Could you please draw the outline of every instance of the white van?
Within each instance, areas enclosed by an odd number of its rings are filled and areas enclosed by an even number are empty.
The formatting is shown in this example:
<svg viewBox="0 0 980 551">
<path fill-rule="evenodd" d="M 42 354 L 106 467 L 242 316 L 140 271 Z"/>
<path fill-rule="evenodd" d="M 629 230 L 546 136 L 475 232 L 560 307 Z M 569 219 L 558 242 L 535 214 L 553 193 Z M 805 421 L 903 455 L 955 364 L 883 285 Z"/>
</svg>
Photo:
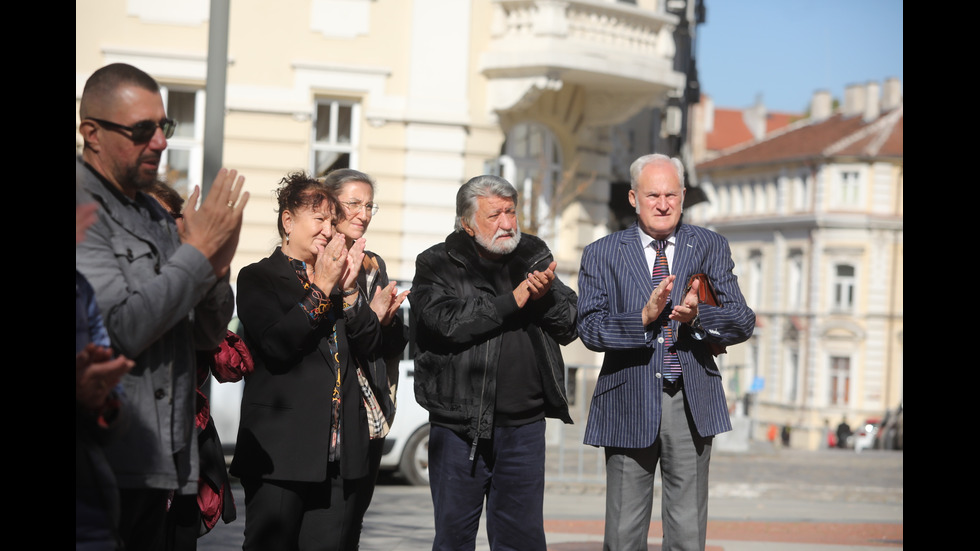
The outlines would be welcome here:
<svg viewBox="0 0 980 551">
<path fill-rule="evenodd" d="M 409 483 L 415 485 L 428 485 L 428 443 L 429 435 L 428 412 L 417 403 L 414 392 L 414 359 L 403 359 L 399 365 L 399 382 L 396 394 L 396 413 L 390 430 L 386 438 L 380 466 L 381 471 L 396 471 Z"/>
</svg>

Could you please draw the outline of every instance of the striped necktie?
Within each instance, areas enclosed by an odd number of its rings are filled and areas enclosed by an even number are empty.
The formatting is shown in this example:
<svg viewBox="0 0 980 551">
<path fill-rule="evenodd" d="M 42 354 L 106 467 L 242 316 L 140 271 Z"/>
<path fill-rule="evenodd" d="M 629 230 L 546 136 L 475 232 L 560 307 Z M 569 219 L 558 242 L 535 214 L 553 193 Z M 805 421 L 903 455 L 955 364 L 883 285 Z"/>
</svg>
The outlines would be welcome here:
<svg viewBox="0 0 980 551">
<path fill-rule="evenodd" d="M 672 382 L 677 380 L 682 372 L 681 366 L 674 347 L 674 337 L 670 324 L 669 315 L 673 306 L 669 299 L 658 319 L 658 323 L 662 326 L 661 336 L 664 344 L 664 355 L 663 372 L 666 379 Z M 665 253 L 666 240 L 654 240 L 652 244 L 657 252 L 652 275 L 652 279 L 654 286 L 658 285 L 663 279 L 669 275 L 669 268 Z"/>
</svg>

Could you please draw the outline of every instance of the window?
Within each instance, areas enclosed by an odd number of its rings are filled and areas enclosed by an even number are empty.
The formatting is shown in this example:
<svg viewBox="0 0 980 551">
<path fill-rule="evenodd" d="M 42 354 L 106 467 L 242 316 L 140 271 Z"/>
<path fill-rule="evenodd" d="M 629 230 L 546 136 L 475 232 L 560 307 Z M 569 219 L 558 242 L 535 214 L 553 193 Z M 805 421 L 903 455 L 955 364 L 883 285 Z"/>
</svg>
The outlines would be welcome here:
<svg viewBox="0 0 980 551">
<path fill-rule="evenodd" d="M 832 297 L 833 301 L 832 305 L 835 310 L 844 311 L 848 311 L 852 310 L 854 305 L 855 285 L 855 269 L 853 265 L 845 264 L 838 264 L 834 266 Z"/>
<path fill-rule="evenodd" d="M 830 356 L 829 377 L 830 377 L 829 386 L 829 405 L 847 405 L 849 401 L 850 363 L 850 358 L 842 356 Z"/>
<path fill-rule="evenodd" d="M 788 260 L 787 303 L 787 308 L 792 311 L 799 311 L 802 307 L 803 285 L 803 256 L 802 251 L 798 249 L 794 249 L 790 253 Z"/>
<path fill-rule="evenodd" d="M 717 204 L 716 211 L 717 215 L 721 217 L 727 216 L 729 214 L 730 204 L 730 185 L 727 183 L 721 183 L 716 188 Z"/>
<path fill-rule="evenodd" d="M 359 135 L 360 105 L 356 102 L 326 99 L 317 101 L 315 108 L 315 117 L 313 123 L 312 172 L 319 177 L 334 169 L 341 168 L 357 168 L 357 150 Z"/>
<path fill-rule="evenodd" d="M 793 210 L 798 212 L 808 210 L 810 198 L 810 174 L 804 171 L 799 173 L 793 181 L 793 187 L 792 200 Z"/>
<path fill-rule="evenodd" d="M 861 190 L 859 176 L 859 172 L 855 170 L 847 170 L 840 173 L 840 179 L 838 184 L 837 201 L 838 206 L 858 207 L 861 203 Z"/>
<path fill-rule="evenodd" d="M 522 228 L 541 237 L 550 243 L 553 249 L 557 248 L 556 218 L 568 197 L 562 197 L 561 178 L 562 161 L 558 140 L 547 127 L 537 124 L 522 123 L 517 125 L 508 132 L 504 148 L 505 152 L 514 162 L 512 180 L 507 173 L 503 176 L 517 188 L 519 195 L 519 205 Z"/>
<path fill-rule="evenodd" d="M 162 157 L 161 164 L 162 178 L 186 199 L 194 187 L 202 184 L 203 163 L 204 111 L 204 90 L 173 87 L 161 87 L 161 94 L 163 98 L 167 115 L 176 121 L 177 125 L 174 136 L 168 140 L 168 146 Z"/>
<path fill-rule="evenodd" d="M 766 186 L 764 182 L 753 182 L 752 187 L 752 199 L 753 203 L 751 209 L 752 212 L 758 213 L 762 213 L 766 212 L 767 206 Z"/>
<path fill-rule="evenodd" d="M 734 215 L 743 214 L 743 186 L 740 184 L 733 184 L 731 187 L 731 213 Z"/>
</svg>

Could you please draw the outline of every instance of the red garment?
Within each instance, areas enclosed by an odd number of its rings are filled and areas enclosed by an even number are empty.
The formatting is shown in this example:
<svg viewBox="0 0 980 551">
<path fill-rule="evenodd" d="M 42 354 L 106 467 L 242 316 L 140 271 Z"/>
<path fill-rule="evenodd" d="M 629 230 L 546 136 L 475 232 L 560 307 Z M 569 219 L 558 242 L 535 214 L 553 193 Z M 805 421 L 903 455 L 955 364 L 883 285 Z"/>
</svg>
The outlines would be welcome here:
<svg viewBox="0 0 980 551">
<path fill-rule="evenodd" d="M 241 381 L 244 376 L 250 374 L 254 369 L 254 364 L 251 354 L 243 340 L 235 333 L 228 330 L 225 338 L 213 355 L 208 357 L 208 361 L 203 365 L 198 365 L 198 380 L 199 386 L 206 381 L 209 373 L 214 375 L 215 379 L 222 383 Z"/>
<path fill-rule="evenodd" d="M 197 501 L 201 514 L 202 527 L 199 535 L 204 535 L 216 525 L 219 519 L 224 518 L 226 523 L 235 519 L 237 515 L 226 469 L 222 447 L 215 428 L 210 418 L 210 410 L 207 398 L 198 388 L 196 424 L 200 431 L 198 439 L 201 459 Z M 199 387 L 205 383 L 212 374 L 220 383 L 237 382 L 254 370 L 253 359 L 243 340 L 237 334 L 228 330 L 225 338 L 213 354 L 199 353 L 197 374 Z"/>
</svg>

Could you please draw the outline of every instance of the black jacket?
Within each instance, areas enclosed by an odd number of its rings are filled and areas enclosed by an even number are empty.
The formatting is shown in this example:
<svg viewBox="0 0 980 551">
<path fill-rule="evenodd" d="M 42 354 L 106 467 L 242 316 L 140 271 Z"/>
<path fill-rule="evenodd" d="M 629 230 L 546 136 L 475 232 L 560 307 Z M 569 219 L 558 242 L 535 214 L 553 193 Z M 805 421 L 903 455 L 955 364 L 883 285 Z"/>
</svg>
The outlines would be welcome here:
<svg viewBox="0 0 980 551">
<path fill-rule="evenodd" d="M 498 297 L 493 283 L 480 271 L 474 239 L 460 230 L 449 235 L 445 241 L 421 253 L 417 259 L 415 277 L 410 295 L 412 324 L 417 346 L 415 365 L 415 391 L 417 402 L 429 411 L 431 423 L 451 429 L 476 443 L 478 438 L 491 438 L 494 424 L 496 374 L 502 331 L 506 318 L 520 312 L 510 292 Z M 541 373 L 545 397 L 546 416 L 572 423 L 569 413 L 564 380 L 564 366 L 559 345 L 568 344 L 576 338 L 577 294 L 556 278 L 546 296 L 525 305 L 523 314 L 533 317 L 528 332 L 535 354 L 534 360 Z M 544 241 L 532 235 L 523 234 L 518 246 L 503 266 L 509 273 L 514 287 L 525 278 L 531 267 L 552 256 Z"/>
<path fill-rule="evenodd" d="M 244 338 L 253 357 L 254 371 L 246 376 L 241 408 L 241 419 L 234 457 L 230 469 L 231 475 L 306 482 L 321 482 L 328 479 L 328 459 L 332 408 L 331 395 L 340 369 L 342 402 L 340 475 L 347 480 L 369 475 L 368 452 L 369 439 L 367 419 L 356 374 L 355 355 L 363 366 L 370 354 L 381 346 L 381 331 L 377 316 L 364 301 L 348 311 L 343 311 L 341 295 L 335 292 L 331 297 L 337 320 L 336 326 L 339 352 L 339 366 L 329 360 L 331 353 L 327 343 L 333 328 L 324 323 L 314 326 L 299 304 L 306 292 L 280 248 L 270 256 L 242 269 L 238 278 L 238 313 L 244 327 Z M 386 381 L 370 381 L 375 387 L 386 388 Z"/>
</svg>

